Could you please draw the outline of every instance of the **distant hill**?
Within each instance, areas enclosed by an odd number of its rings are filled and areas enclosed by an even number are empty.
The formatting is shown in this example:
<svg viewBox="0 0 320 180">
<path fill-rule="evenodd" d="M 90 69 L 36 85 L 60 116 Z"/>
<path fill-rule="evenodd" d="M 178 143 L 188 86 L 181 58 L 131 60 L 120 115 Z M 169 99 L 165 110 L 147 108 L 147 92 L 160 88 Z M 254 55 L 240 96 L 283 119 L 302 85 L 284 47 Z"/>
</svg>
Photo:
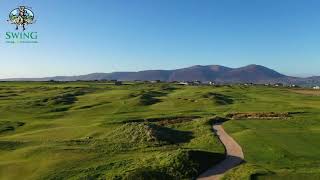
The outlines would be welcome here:
<svg viewBox="0 0 320 180">
<path fill-rule="evenodd" d="M 158 80 L 171 82 L 172 81 L 193 81 L 197 80 L 202 81 L 213 81 L 219 83 L 255 83 L 259 84 L 268 83 L 274 83 L 293 84 L 307 86 L 316 85 L 320 85 L 320 76 L 317 76 L 306 78 L 293 77 L 284 75 L 269 68 L 259 65 L 250 65 L 238 68 L 232 68 L 216 65 L 211 65 L 205 66 L 197 65 L 191 67 L 179 69 L 171 70 L 150 70 L 134 72 L 124 72 L 102 73 L 94 73 L 85 75 L 75 76 L 61 76 L 41 78 L 26 78 L 4 79 L 1 81 L 46 81 L 53 80 L 58 81 L 97 80 L 113 80 L 126 81 L 143 80 L 141 81 L 150 80 Z"/>
</svg>

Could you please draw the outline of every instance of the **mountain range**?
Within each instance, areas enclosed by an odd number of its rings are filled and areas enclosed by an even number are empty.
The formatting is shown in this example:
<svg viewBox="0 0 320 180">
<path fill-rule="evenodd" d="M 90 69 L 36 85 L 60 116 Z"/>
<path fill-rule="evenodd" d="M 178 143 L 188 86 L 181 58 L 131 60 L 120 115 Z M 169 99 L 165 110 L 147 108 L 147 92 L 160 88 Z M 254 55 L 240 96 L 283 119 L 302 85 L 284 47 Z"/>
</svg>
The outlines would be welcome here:
<svg viewBox="0 0 320 180">
<path fill-rule="evenodd" d="M 81 80 L 85 81 L 100 80 L 109 80 L 130 81 L 139 80 L 143 81 L 154 80 L 158 80 L 170 82 L 175 81 L 212 81 L 218 83 L 254 83 L 259 84 L 272 83 L 270 84 L 278 83 L 282 83 L 287 85 L 292 84 L 304 86 L 312 86 L 320 84 L 320 76 L 316 76 L 304 78 L 288 76 L 266 67 L 260 65 L 256 65 L 252 64 L 254 65 L 250 65 L 238 68 L 231 68 L 223 66 L 217 65 L 209 65 L 205 66 L 199 65 L 193 66 L 186 68 L 177 69 L 173 70 L 149 70 L 134 72 L 124 72 L 102 73 L 94 73 L 85 75 L 73 76 L 60 76 L 40 78 L 21 78 L 3 79 L 0 81 L 47 81 L 51 80 L 58 81 L 74 81 Z"/>
</svg>

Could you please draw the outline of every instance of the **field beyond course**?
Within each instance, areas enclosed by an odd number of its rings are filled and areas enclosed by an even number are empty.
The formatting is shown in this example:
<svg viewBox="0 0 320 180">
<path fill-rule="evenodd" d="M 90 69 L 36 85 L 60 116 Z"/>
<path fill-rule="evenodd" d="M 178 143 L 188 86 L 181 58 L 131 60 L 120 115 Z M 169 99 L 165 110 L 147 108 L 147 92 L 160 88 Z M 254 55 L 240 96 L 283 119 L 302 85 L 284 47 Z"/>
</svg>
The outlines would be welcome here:
<svg viewBox="0 0 320 180">
<path fill-rule="evenodd" d="M 0 82 L 0 179 L 130 179 L 192 179 L 224 158 L 224 147 L 213 134 L 211 125 L 216 117 L 228 117 L 228 114 L 236 114 L 238 118 L 231 119 L 223 124 L 225 129 L 242 147 L 246 162 L 226 174 L 225 179 L 256 179 L 281 178 L 300 177 L 320 178 L 320 96 L 313 96 L 294 92 L 290 89 L 258 86 L 181 86 L 164 83 L 147 84 L 139 83 L 129 83 L 117 86 L 104 82 Z M 284 117 L 273 117 L 277 115 Z"/>
</svg>

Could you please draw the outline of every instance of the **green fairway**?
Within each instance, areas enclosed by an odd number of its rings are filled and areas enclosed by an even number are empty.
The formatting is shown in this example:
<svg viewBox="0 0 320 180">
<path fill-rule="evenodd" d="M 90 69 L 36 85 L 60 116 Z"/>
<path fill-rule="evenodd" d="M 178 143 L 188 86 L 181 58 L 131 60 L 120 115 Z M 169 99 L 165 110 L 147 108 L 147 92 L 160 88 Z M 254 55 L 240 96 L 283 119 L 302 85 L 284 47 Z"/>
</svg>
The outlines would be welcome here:
<svg viewBox="0 0 320 180">
<path fill-rule="evenodd" d="M 232 120 L 224 124 L 225 129 L 229 132 L 242 147 L 245 155 L 245 159 L 247 163 L 235 169 L 228 173 L 225 179 L 239 179 L 239 173 L 243 179 L 247 179 L 251 176 L 254 179 L 320 179 L 320 117 L 320 97 L 316 96 L 291 93 L 291 91 L 283 90 L 268 91 L 266 88 L 263 92 L 248 95 L 251 97 L 256 97 L 255 103 L 257 108 L 261 108 L 261 111 L 290 112 L 294 112 L 292 116 L 287 119 L 259 120 L 250 119 Z M 250 106 L 238 107 L 237 111 L 250 112 L 254 111 Z"/>
<path fill-rule="evenodd" d="M 251 119 L 230 120 L 224 124 L 226 130 L 243 147 L 246 163 L 228 173 L 226 178 L 233 179 L 237 177 L 262 179 L 269 176 L 289 177 L 294 172 L 302 177 L 309 175 L 319 178 L 320 168 L 320 97 L 306 94 L 299 94 L 288 89 L 257 86 L 252 87 L 240 86 L 181 86 L 163 83 L 149 84 L 128 83 L 120 86 L 102 82 L 0 82 L 0 179 L 192 179 L 208 168 L 224 159 L 224 147 L 212 133 L 211 126 L 212 118 L 216 116 L 225 117 L 228 113 L 239 112 L 291 112 L 290 118 L 269 120 Z"/>
</svg>

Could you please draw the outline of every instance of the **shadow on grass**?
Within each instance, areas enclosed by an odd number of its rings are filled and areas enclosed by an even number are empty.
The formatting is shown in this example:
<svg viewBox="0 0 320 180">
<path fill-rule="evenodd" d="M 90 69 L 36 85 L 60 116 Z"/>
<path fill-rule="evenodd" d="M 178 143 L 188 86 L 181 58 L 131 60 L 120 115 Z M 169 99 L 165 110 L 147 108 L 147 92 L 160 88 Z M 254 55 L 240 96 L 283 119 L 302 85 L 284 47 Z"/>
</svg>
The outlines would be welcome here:
<svg viewBox="0 0 320 180">
<path fill-rule="evenodd" d="M 204 93 L 203 98 L 207 98 L 213 100 L 216 104 L 220 105 L 224 105 L 233 104 L 234 101 L 231 96 L 229 96 L 222 94 L 210 92 L 205 94 Z"/>
<path fill-rule="evenodd" d="M 19 148 L 25 145 L 24 144 L 23 142 L 11 141 L 0 141 L 0 150 L 9 150 L 7 151 L 12 150 L 14 150 Z"/>
<path fill-rule="evenodd" d="M 137 144 L 143 144 L 154 145 L 158 146 L 161 145 L 172 144 L 185 143 L 190 141 L 193 137 L 193 136 L 192 132 L 188 131 L 182 131 L 173 129 L 166 127 L 160 126 L 156 124 L 148 123 L 126 123 L 119 127 L 120 128 L 115 129 L 111 136 L 108 137 L 111 139 L 116 139 L 118 143 L 119 142 L 122 141 L 127 142 L 128 140 L 132 143 Z"/>
<path fill-rule="evenodd" d="M 153 130 L 153 133 L 151 130 L 151 132 L 155 138 L 159 141 L 161 141 L 166 142 L 170 144 L 174 144 L 190 142 L 191 139 L 194 138 L 191 131 L 182 131 L 169 128 L 152 124 L 150 125 Z"/>
<path fill-rule="evenodd" d="M 219 117 L 220 116 L 216 116 L 212 118 L 209 120 L 210 125 L 217 124 L 221 124 L 225 122 L 231 120 L 229 118 Z"/>
<path fill-rule="evenodd" d="M 130 172 L 123 178 L 119 177 L 119 180 L 121 179 L 126 180 L 170 180 L 174 178 L 164 172 L 162 172 L 159 170 L 155 170 L 151 168 L 138 168 L 140 169 L 136 169 Z"/>
<path fill-rule="evenodd" d="M 153 91 L 142 91 L 138 93 L 133 93 L 129 95 L 129 98 L 138 98 L 138 101 L 139 105 L 143 105 L 146 106 L 155 104 L 162 101 L 160 100 L 162 99 L 158 99 L 158 97 L 166 96 L 168 94 L 167 92 Z"/>
<path fill-rule="evenodd" d="M 18 122 L 4 121 L 0 121 L 0 134 L 3 133 L 13 131 L 15 131 L 17 128 L 22 126 L 26 124 L 23 122 Z"/>
<path fill-rule="evenodd" d="M 227 155 L 224 160 L 208 169 L 200 176 L 201 178 L 208 177 L 216 175 L 224 174 L 225 173 L 229 170 L 239 165 L 240 164 L 245 162 L 244 159 L 240 158 L 241 157 Z"/>
<path fill-rule="evenodd" d="M 250 176 L 250 179 L 253 180 L 267 180 L 271 179 L 276 180 L 316 180 L 320 179 L 320 173 L 318 172 L 297 172 L 289 172 L 281 173 L 269 172 L 263 173 L 263 172 L 261 173 L 255 173 Z"/>
<path fill-rule="evenodd" d="M 205 171 L 209 168 L 217 164 L 223 160 L 224 160 L 225 156 L 224 154 L 220 153 L 215 153 L 211 152 L 201 151 L 191 150 L 193 151 L 189 151 L 190 159 L 191 159 L 198 164 L 199 164 L 199 171 L 198 169 L 199 174 Z"/>
</svg>

